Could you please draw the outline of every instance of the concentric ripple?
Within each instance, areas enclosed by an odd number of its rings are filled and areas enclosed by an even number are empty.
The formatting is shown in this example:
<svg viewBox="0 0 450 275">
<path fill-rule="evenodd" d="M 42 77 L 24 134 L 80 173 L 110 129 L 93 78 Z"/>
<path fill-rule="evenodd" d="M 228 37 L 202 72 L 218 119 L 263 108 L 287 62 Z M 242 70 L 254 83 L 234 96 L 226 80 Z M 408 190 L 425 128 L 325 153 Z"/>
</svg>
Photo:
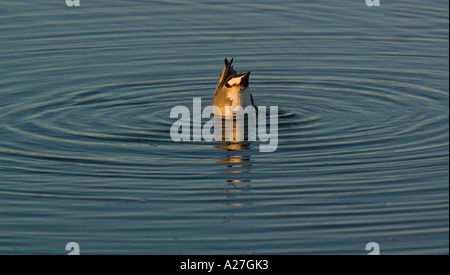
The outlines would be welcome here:
<svg viewBox="0 0 450 275">
<path fill-rule="evenodd" d="M 263 207 L 273 205 L 281 210 L 288 219 L 300 215 L 319 215 L 328 208 L 327 213 L 346 222 L 348 210 L 338 210 L 345 205 L 352 208 L 366 204 L 366 209 L 354 212 L 359 221 L 367 221 L 375 215 L 385 215 L 379 204 L 399 214 L 401 210 L 405 218 L 396 218 L 388 224 L 374 222 L 373 226 L 384 232 L 408 226 L 412 221 L 417 222 L 417 199 L 423 194 L 429 194 L 424 207 L 444 211 L 445 198 L 431 194 L 445 192 L 447 187 L 425 183 L 439 181 L 449 173 L 443 164 L 448 158 L 448 127 L 442 127 L 448 120 L 448 112 L 435 112 L 446 107 L 448 95 L 444 92 L 406 83 L 352 78 L 293 77 L 278 77 L 257 75 L 251 84 L 257 105 L 271 106 L 275 103 L 279 106 L 279 147 L 275 153 L 259 153 L 259 142 L 236 144 L 197 142 L 174 143 L 170 138 L 170 128 L 174 120 L 169 117 L 172 106 L 183 105 L 192 110 L 192 97 L 202 96 L 203 107 L 210 104 L 212 78 L 186 78 L 109 84 L 82 91 L 64 91 L 64 99 L 54 100 L 63 95 L 48 93 L 28 100 L 25 109 L 21 103 L 12 104 L 1 116 L 3 138 L 2 145 L 2 167 L 9 171 L 3 177 L 3 182 L 12 184 L 20 180 L 17 175 L 40 175 L 37 179 L 50 183 L 69 177 L 75 191 L 54 192 L 54 187 L 37 191 L 12 186 L 0 192 L 4 196 L 84 200 L 112 200 L 154 203 L 154 199 L 170 202 L 183 192 L 182 199 L 197 204 L 204 200 L 231 206 Z M 298 203 L 309 206 L 304 214 L 293 211 Z M 143 188 L 142 180 L 165 183 Z M 223 189 L 230 195 L 222 197 L 208 195 Z M 135 183 L 125 191 L 120 179 Z M 192 182 L 186 187 L 175 183 L 180 182 Z M 263 210 L 257 215 L 267 215 L 272 211 Z M 118 190 L 105 192 L 105 186 Z M 407 200 L 398 200 L 398 196 L 408 196 Z M 209 187 L 192 183 L 209 183 Z M 225 181 L 216 189 L 220 179 Z M 92 187 L 85 182 L 96 182 Z"/>
</svg>

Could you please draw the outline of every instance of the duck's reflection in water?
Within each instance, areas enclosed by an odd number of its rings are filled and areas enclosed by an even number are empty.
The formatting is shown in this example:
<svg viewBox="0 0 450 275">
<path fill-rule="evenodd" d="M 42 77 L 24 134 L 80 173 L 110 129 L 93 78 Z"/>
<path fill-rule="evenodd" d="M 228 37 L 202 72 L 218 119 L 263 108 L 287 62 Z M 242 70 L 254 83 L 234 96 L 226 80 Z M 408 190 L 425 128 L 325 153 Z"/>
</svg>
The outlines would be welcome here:
<svg viewBox="0 0 450 275">
<path fill-rule="evenodd" d="M 227 199 L 232 201 L 225 204 L 232 206 L 241 206 L 251 204 L 248 202 L 242 202 L 243 197 L 242 192 L 249 192 L 249 188 L 251 187 L 251 181 L 248 177 L 252 167 L 250 151 L 250 142 L 227 142 L 226 144 L 216 145 L 214 147 L 221 150 L 224 150 L 226 153 L 220 157 L 222 158 L 215 163 L 221 163 L 225 165 L 226 171 L 217 172 L 226 176 L 227 189 L 223 191 L 227 192 Z"/>
</svg>

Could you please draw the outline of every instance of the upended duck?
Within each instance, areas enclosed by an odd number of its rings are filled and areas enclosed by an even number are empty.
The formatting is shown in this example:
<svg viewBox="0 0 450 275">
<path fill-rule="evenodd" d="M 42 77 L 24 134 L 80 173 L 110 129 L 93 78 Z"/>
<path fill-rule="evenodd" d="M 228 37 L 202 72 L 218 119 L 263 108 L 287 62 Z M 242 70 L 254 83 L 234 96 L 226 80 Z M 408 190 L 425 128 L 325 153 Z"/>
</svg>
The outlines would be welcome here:
<svg viewBox="0 0 450 275">
<path fill-rule="evenodd" d="M 235 110 L 235 107 L 240 106 L 244 109 L 248 106 L 254 106 L 257 112 L 249 86 L 249 81 L 250 71 L 243 73 L 241 72 L 237 73 L 232 66 L 233 60 L 232 58 L 229 62 L 225 57 L 225 65 L 220 76 L 220 79 L 215 91 L 213 99 L 213 106 L 220 107 L 222 115 L 226 115 L 226 106 L 231 106 L 233 111 Z"/>
</svg>

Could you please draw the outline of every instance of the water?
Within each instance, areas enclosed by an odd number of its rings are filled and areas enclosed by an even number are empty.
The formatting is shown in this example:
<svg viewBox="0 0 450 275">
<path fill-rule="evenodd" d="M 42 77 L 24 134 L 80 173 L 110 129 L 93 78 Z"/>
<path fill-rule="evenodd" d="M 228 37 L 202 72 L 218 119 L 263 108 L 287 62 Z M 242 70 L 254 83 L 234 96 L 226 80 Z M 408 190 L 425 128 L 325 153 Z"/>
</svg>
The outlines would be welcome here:
<svg viewBox="0 0 450 275">
<path fill-rule="evenodd" d="M 81 1 L 81 6 L 68 8 L 63 0 L 41 2 L 5 0 L 0 6 L 0 254 L 66 254 L 65 247 L 68 242 L 78 242 L 82 254 L 367 254 L 365 247 L 368 242 L 378 242 L 382 254 L 448 254 L 449 250 L 449 114 L 448 1 L 381 1 L 381 7 L 367 7 L 364 1 L 284 1 L 282 5 L 272 1 L 247 2 L 237 1 Z M 260 153 L 259 142 L 234 144 L 199 142 L 172 142 L 169 128 L 175 120 L 168 116 L 175 105 L 192 106 L 192 97 L 201 97 L 204 107 L 210 104 L 225 58 L 234 58 L 235 70 L 252 71 L 250 86 L 257 105 L 279 105 L 279 144 L 276 152 Z"/>
</svg>

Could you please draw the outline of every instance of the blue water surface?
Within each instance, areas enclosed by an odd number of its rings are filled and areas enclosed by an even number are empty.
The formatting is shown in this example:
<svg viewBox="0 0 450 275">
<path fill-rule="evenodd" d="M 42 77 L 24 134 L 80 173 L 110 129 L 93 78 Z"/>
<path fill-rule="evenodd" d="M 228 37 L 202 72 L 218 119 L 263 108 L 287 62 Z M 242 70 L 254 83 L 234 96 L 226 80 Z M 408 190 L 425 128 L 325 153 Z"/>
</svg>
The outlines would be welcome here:
<svg viewBox="0 0 450 275">
<path fill-rule="evenodd" d="M 382 1 L 379 7 L 368 7 L 364 0 L 340 1 L 149 1 L 139 0 L 81 1 L 80 7 L 67 7 L 64 0 L 36 1 L 3 0 L 0 9 L 0 254 L 66 254 L 67 242 L 78 242 L 81 254 L 366 254 L 367 242 L 378 242 L 381 254 L 449 254 L 449 1 Z M 181 105 L 192 109 L 193 97 L 200 97 L 204 107 L 210 105 L 225 58 L 233 58 L 236 71 L 251 71 L 250 86 L 257 106 L 279 106 L 278 147 L 275 152 L 260 152 L 261 141 L 235 143 L 195 141 L 173 142 L 170 135 L 172 107 Z"/>
</svg>

